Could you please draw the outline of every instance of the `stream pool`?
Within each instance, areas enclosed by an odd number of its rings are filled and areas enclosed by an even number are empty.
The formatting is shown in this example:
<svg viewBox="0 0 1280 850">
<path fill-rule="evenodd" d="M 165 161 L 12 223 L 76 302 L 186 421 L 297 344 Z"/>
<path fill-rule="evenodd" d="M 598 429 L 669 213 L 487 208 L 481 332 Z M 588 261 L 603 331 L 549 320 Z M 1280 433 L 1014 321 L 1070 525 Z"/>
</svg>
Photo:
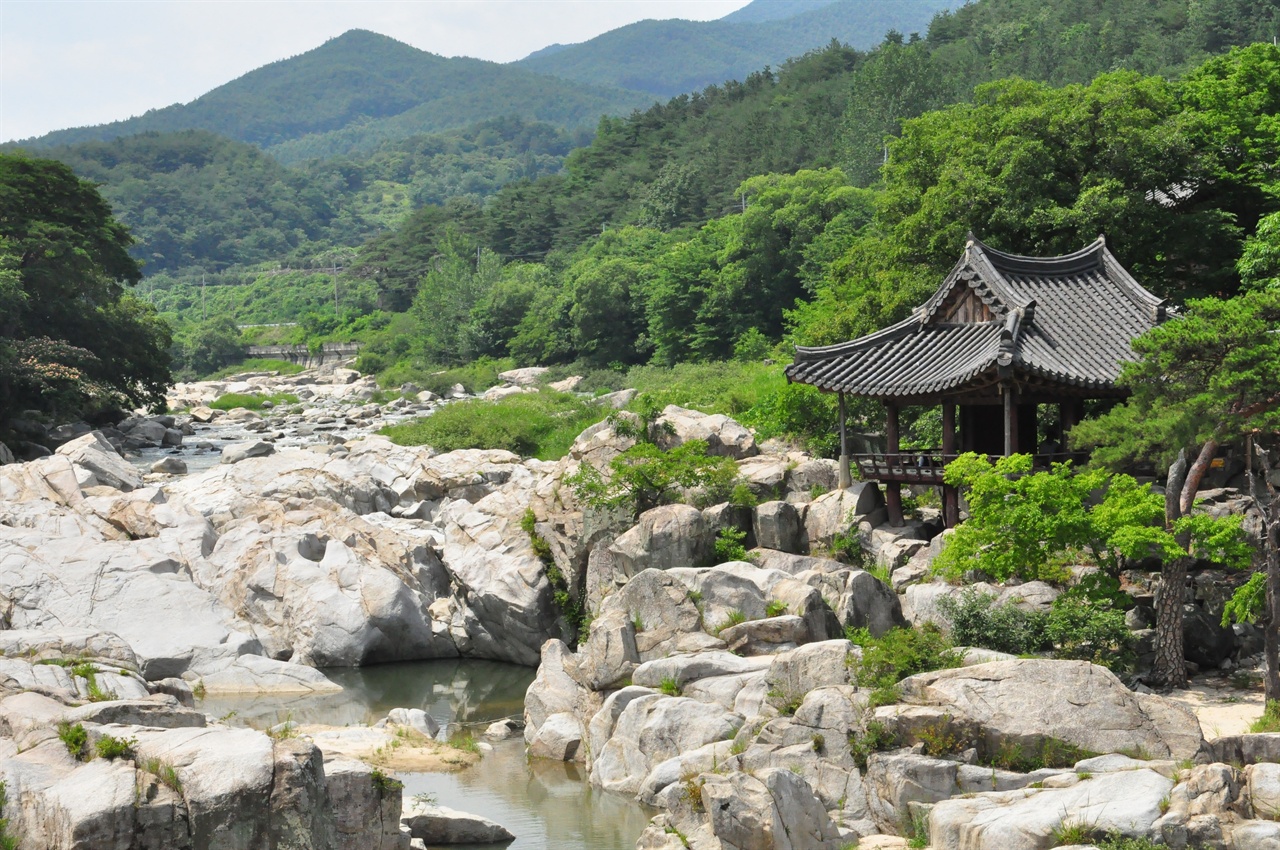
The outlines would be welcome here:
<svg viewBox="0 0 1280 850">
<path fill-rule="evenodd" d="M 398 773 L 406 798 L 427 793 L 441 805 L 481 815 L 505 826 L 518 837 L 508 845 L 492 845 L 517 850 L 631 850 L 653 813 L 628 796 L 592 789 L 581 766 L 526 758 L 522 739 L 499 741 L 475 766 L 451 773 Z M 524 694 L 536 674 L 532 668 L 484 660 L 443 660 L 389 664 L 362 668 L 325 670 L 327 677 L 344 687 L 343 693 L 306 697 L 209 697 L 198 706 L 207 714 L 262 728 L 291 719 L 301 724 L 371 725 L 396 707 L 421 708 L 441 724 L 475 725 L 478 734 L 492 720 L 522 715 Z"/>
</svg>

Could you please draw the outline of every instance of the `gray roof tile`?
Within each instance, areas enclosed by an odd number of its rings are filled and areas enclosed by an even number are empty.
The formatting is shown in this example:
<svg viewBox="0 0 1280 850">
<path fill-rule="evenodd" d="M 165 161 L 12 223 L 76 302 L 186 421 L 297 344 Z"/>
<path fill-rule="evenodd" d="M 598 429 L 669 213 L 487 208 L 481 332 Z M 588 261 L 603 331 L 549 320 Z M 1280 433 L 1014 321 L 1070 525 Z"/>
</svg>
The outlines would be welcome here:
<svg viewBox="0 0 1280 850">
<path fill-rule="evenodd" d="M 1165 303 L 1140 286 L 1108 251 L 1102 238 L 1080 251 L 1059 257 L 1035 258 L 1003 253 L 970 238 L 963 256 L 934 295 L 905 320 L 876 333 L 846 343 L 820 347 L 798 347 L 795 362 L 785 370 L 790 381 L 863 396 L 906 399 L 955 394 L 998 379 L 1029 380 L 1058 385 L 1077 394 L 1113 395 L 1122 364 L 1134 358 L 1131 341 L 1164 319 Z M 990 309 L 992 320 L 967 323 L 943 321 L 944 310 L 954 292 L 967 287 Z"/>
</svg>

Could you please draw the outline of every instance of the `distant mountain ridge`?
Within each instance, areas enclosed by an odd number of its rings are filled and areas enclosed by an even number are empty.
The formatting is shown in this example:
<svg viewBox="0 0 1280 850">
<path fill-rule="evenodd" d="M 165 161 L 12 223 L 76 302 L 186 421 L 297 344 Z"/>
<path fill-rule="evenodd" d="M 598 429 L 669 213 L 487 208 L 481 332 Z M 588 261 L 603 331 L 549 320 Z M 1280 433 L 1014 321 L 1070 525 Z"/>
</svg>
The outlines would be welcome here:
<svg viewBox="0 0 1280 850">
<path fill-rule="evenodd" d="M 169 132 L 193 129 L 206 130 L 266 148 L 306 136 L 391 121 L 397 126 L 385 136 L 396 138 L 453 128 L 500 116 L 543 121 L 568 127 L 593 126 L 601 114 L 625 113 L 651 104 L 651 96 L 548 77 L 516 66 L 463 57 L 449 58 L 423 51 L 386 36 L 363 30 L 351 30 L 308 52 L 263 66 L 215 89 L 188 104 L 177 104 L 109 124 L 57 131 L 19 144 L 34 149 L 94 140 L 106 140 L 144 132 Z"/>
<path fill-rule="evenodd" d="M 859 49 L 869 49 L 880 43 L 889 30 L 923 33 L 936 13 L 961 6 L 963 0 L 758 0 L 717 21 L 647 20 L 624 26 L 578 44 L 549 46 L 516 63 L 531 70 L 580 82 L 639 91 L 666 98 L 732 80 L 740 80 L 767 65 L 775 66 L 836 40 Z"/>
</svg>

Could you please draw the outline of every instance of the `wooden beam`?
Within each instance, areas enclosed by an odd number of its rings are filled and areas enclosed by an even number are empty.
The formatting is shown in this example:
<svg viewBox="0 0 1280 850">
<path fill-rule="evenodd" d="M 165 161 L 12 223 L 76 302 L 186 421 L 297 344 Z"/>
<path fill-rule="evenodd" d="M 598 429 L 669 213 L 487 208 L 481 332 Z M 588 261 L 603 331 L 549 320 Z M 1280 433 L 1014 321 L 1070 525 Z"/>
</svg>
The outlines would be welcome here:
<svg viewBox="0 0 1280 850">
<path fill-rule="evenodd" d="M 944 402 L 942 406 L 942 451 L 944 455 L 956 454 L 956 404 L 949 402 Z M 942 488 L 943 514 L 944 526 L 953 527 L 959 523 L 959 517 L 958 490 L 954 487 L 944 484 Z"/>
<path fill-rule="evenodd" d="M 838 395 L 839 433 L 840 454 L 839 459 L 839 487 L 843 490 L 849 488 L 852 483 L 847 438 L 847 418 L 845 393 L 841 391 Z"/>
<path fill-rule="evenodd" d="M 1012 385 L 1005 385 L 1003 389 L 1004 417 L 1004 454 L 1007 458 L 1017 451 L 1018 441 L 1017 414 L 1017 404 L 1016 393 Z"/>
<path fill-rule="evenodd" d="M 891 463 L 897 463 L 897 456 L 900 452 L 899 410 L 896 404 L 886 401 L 886 453 L 889 457 Z M 886 507 L 890 524 L 895 527 L 901 527 L 904 523 L 901 493 L 901 484 L 897 482 L 886 482 L 885 487 Z"/>
</svg>

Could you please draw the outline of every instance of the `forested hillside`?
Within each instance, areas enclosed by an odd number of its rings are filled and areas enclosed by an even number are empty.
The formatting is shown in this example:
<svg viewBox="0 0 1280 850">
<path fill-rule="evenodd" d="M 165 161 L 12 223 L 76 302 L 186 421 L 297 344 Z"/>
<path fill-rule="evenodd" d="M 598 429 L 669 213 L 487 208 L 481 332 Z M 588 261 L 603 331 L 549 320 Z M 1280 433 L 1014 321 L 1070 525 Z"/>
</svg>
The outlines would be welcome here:
<svg viewBox="0 0 1280 850">
<path fill-rule="evenodd" d="M 718 21 L 647 20 L 619 28 L 582 43 L 537 52 L 518 63 L 528 69 L 589 84 L 611 86 L 669 97 L 729 80 L 740 80 L 766 66 L 773 66 L 835 40 L 863 50 L 876 46 L 889 31 L 924 32 L 935 13 L 959 5 L 959 0 L 842 0 L 801 4 L 758 2 Z"/>
<path fill-rule="evenodd" d="M 652 102 L 648 95 L 605 89 L 548 77 L 518 67 L 462 57 L 446 59 L 372 32 L 352 30 L 309 52 L 264 66 L 213 90 L 187 105 L 174 105 L 112 124 L 58 131 L 22 144 L 33 150 L 91 140 L 106 140 L 143 132 L 202 129 L 264 147 L 349 128 L 360 128 L 357 139 L 339 137 L 313 143 L 302 155 L 294 148 L 293 159 L 369 150 L 376 142 L 460 127 L 495 117 L 512 116 L 570 127 L 593 125 L 601 114 L 624 113 Z"/>
</svg>

